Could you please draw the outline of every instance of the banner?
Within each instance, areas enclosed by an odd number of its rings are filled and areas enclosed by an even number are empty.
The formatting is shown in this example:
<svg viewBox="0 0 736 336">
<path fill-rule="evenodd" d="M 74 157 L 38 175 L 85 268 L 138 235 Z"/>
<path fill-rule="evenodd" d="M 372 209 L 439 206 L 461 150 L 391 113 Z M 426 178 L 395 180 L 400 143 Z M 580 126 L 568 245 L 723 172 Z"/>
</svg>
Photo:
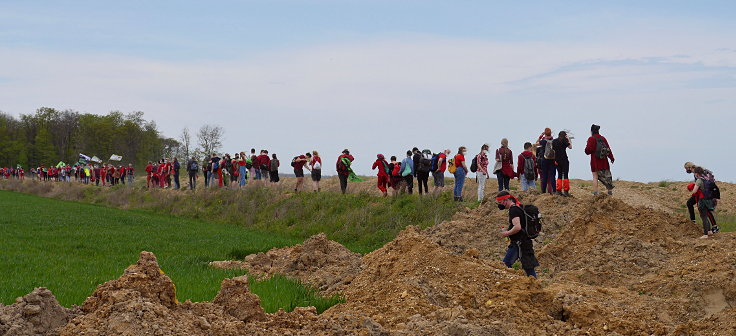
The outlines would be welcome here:
<svg viewBox="0 0 736 336">
<path fill-rule="evenodd" d="M 122 160 L 122 156 L 114 154 L 112 155 L 111 156 L 109 160 L 116 161 L 120 161 Z"/>
<path fill-rule="evenodd" d="M 91 162 L 95 162 L 100 163 L 102 162 L 101 159 L 97 158 L 99 157 L 93 156 L 90 160 Z"/>
<path fill-rule="evenodd" d="M 80 163 L 82 158 L 83 160 L 84 158 L 85 162 L 90 160 L 90 157 L 81 153 L 79 155 L 80 161 Z"/>
<path fill-rule="evenodd" d="M 63 161 L 59 161 L 61 162 L 57 163 L 56 168 L 58 168 L 66 166 L 66 165 Z"/>
</svg>

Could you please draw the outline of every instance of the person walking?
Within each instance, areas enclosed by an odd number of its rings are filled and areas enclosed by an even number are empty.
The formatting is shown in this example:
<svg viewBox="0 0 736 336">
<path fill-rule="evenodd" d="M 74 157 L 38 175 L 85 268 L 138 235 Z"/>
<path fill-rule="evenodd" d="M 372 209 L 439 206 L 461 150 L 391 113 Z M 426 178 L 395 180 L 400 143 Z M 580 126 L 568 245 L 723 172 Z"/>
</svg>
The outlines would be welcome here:
<svg viewBox="0 0 736 336">
<path fill-rule="evenodd" d="M 189 186 L 190 190 L 195 190 L 196 186 L 196 183 L 197 175 L 199 172 L 199 166 L 197 161 L 193 155 L 187 163 L 187 171 L 189 179 Z"/>
<path fill-rule="evenodd" d="M 566 131 L 560 131 L 557 138 L 553 140 L 553 146 L 555 153 L 555 162 L 558 174 L 556 185 L 557 194 L 563 196 L 569 196 L 570 187 L 569 178 L 569 172 L 570 168 L 568 156 L 566 150 L 574 148 L 572 146 L 571 140 Z"/>
<path fill-rule="evenodd" d="M 320 157 L 318 152 L 314 149 L 310 158 L 309 165 L 311 173 L 311 177 L 313 184 L 313 189 L 316 193 L 321 191 L 320 187 L 320 183 L 322 175 L 321 170 L 322 172 L 322 161 Z"/>
<path fill-rule="evenodd" d="M 399 191 L 404 181 L 403 177 L 401 175 L 401 163 L 397 161 L 397 156 L 391 156 L 389 166 L 389 173 L 390 175 L 389 180 L 389 184 L 392 189 L 392 196 L 398 196 Z"/>
<path fill-rule="evenodd" d="M 453 159 L 453 164 L 456 166 L 454 174 L 455 179 L 454 190 L 454 201 L 463 201 L 462 194 L 466 176 L 468 171 L 469 171 L 466 164 L 465 155 L 467 152 L 465 145 L 458 148 L 458 152 Z"/>
<path fill-rule="evenodd" d="M 131 186 L 133 185 L 134 177 L 134 168 L 132 163 L 129 163 L 128 167 L 126 171 L 127 176 L 128 180 L 128 184 Z"/>
<path fill-rule="evenodd" d="M 497 175 L 498 185 L 498 191 L 510 190 L 509 184 L 511 179 L 515 177 L 513 158 L 513 154 L 508 145 L 508 140 L 505 138 L 501 140 L 501 147 L 496 150 L 495 157 L 496 165 L 494 168 L 498 167 L 500 162 L 500 169 L 493 172 Z"/>
<path fill-rule="evenodd" d="M 405 184 L 401 188 L 401 193 L 403 194 L 407 188 L 408 190 L 408 194 L 413 194 L 413 177 L 415 172 L 414 167 L 414 160 L 412 156 L 414 152 L 410 151 L 406 151 L 406 157 L 402 160 L 401 164 L 402 168 L 402 176 L 405 180 Z"/>
<path fill-rule="evenodd" d="M 292 165 L 294 169 L 294 173 L 297 181 L 295 187 L 294 192 L 297 193 L 302 189 L 304 174 L 303 168 L 307 164 L 308 160 L 305 155 L 300 155 L 292 159 Z M 306 154 L 310 155 L 309 153 Z"/>
<path fill-rule="evenodd" d="M 336 164 L 336 169 L 340 183 L 340 186 L 342 194 L 345 194 L 347 190 L 347 184 L 350 177 L 351 171 L 351 165 L 354 160 L 354 158 L 350 153 L 348 149 L 344 149 L 341 154 L 338 158 Z"/>
<path fill-rule="evenodd" d="M 485 187 L 487 179 L 489 179 L 489 175 L 488 170 L 489 160 L 487 155 L 489 148 L 489 144 L 483 144 L 481 147 L 480 153 L 476 155 L 476 163 L 477 165 L 476 178 L 478 185 L 477 196 L 479 202 L 483 201 L 485 196 Z"/>
<path fill-rule="evenodd" d="M 542 193 L 548 193 L 552 194 L 556 192 L 555 181 L 556 170 L 554 149 L 552 145 L 553 140 L 551 128 L 545 128 L 544 132 L 539 137 L 536 143 L 537 147 L 537 161 L 539 168 L 540 181 Z"/>
<path fill-rule="evenodd" d="M 692 191 L 692 197 L 695 199 L 702 222 L 704 235 L 699 238 L 706 239 L 713 235 L 717 228 L 717 224 L 713 215 L 713 211 L 715 210 L 715 203 L 713 198 L 705 196 L 706 180 L 708 178 L 707 174 L 702 167 L 696 167 L 692 170 L 695 177 L 695 183 L 688 185 L 688 190 Z"/>
<path fill-rule="evenodd" d="M 264 183 L 266 183 L 270 181 L 269 175 L 270 169 L 270 159 L 268 155 L 268 151 L 264 149 L 264 150 L 261 151 L 261 155 L 258 156 L 258 161 L 259 165 L 258 167 L 261 171 L 261 177 L 264 181 Z"/>
<path fill-rule="evenodd" d="M 517 175 L 521 183 L 522 192 L 531 189 L 536 189 L 535 183 L 537 176 L 537 159 L 531 151 L 533 146 L 530 142 L 524 143 L 524 151 L 518 156 L 517 165 Z"/>
<path fill-rule="evenodd" d="M 180 164 L 177 157 L 174 157 L 173 160 L 172 167 L 174 178 L 174 190 L 176 190 L 180 189 L 180 182 L 179 178 L 180 170 Z"/>
<path fill-rule="evenodd" d="M 204 180 L 205 188 L 209 187 L 209 185 L 211 181 L 211 168 L 212 170 L 211 164 L 212 164 L 210 155 L 208 155 L 202 163 L 202 171 L 204 178 Z"/>
<path fill-rule="evenodd" d="M 280 162 L 275 153 L 272 154 L 272 158 L 270 161 L 270 169 L 269 174 L 270 182 L 274 184 L 278 183 L 280 180 L 278 169 L 280 166 Z"/>
<path fill-rule="evenodd" d="M 375 162 L 374 162 L 372 166 L 372 170 L 378 169 L 377 176 L 377 187 L 382 193 L 385 198 L 387 195 L 387 187 L 389 183 L 389 176 L 390 172 L 389 163 L 385 159 L 384 154 L 377 154 L 377 158 Z"/>
<path fill-rule="evenodd" d="M 497 205 L 500 210 L 509 209 L 509 225 L 507 229 L 500 232 L 500 237 L 504 238 L 509 237 L 510 243 L 507 249 L 503 262 L 508 268 L 512 268 L 514 263 L 519 259 L 521 263 L 521 267 L 525 272 L 527 276 L 537 277 L 535 268 L 539 266 L 539 263 L 535 256 L 532 241 L 522 229 L 527 223 L 528 217 L 518 200 L 506 191 L 502 191 L 496 197 Z"/>
<path fill-rule="evenodd" d="M 691 162 L 686 162 L 684 166 L 686 173 L 690 174 L 694 174 L 694 169 L 700 167 L 703 171 L 703 173 L 706 178 L 711 180 L 715 180 L 714 174 L 709 170 L 698 166 Z M 696 223 L 695 215 L 694 210 L 694 206 L 698 203 L 694 196 L 691 196 L 688 200 L 686 204 L 691 222 Z M 698 177 L 695 177 L 696 182 Z"/>
<path fill-rule="evenodd" d="M 429 175 L 432 167 L 432 152 L 428 149 L 418 152 L 419 155 L 418 160 L 415 160 L 415 166 L 417 182 L 420 196 L 426 194 L 430 194 L 428 186 Z"/>
<path fill-rule="evenodd" d="M 436 155 L 436 162 L 433 163 L 432 172 L 434 183 L 433 195 L 437 195 L 441 193 L 444 187 L 444 175 L 447 168 L 447 157 L 452 152 L 448 149 L 443 150 L 443 151 Z"/>
<path fill-rule="evenodd" d="M 610 158 L 610 163 L 614 163 L 615 159 L 610 146 L 606 138 L 599 134 L 600 126 L 593 124 L 591 127 L 591 136 L 588 138 L 585 149 L 585 153 L 591 157 L 590 160 L 592 175 L 594 181 L 593 194 L 597 195 L 599 191 L 599 180 L 607 189 L 608 195 L 612 195 L 614 187 L 610 166 L 608 161 Z"/>
</svg>

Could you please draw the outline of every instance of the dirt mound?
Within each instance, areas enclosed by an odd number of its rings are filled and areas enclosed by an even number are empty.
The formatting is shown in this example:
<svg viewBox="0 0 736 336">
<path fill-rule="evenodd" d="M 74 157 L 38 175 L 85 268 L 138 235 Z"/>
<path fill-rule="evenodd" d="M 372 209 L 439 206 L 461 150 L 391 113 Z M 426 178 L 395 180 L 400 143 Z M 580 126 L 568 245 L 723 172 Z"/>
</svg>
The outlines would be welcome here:
<svg viewBox="0 0 736 336">
<path fill-rule="evenodd" d="M 59 335 L 59 329 L 68 323 L 77 312 L 75 310 L 62 307 L 51 292 L 45 288 L 36 288 L 30 293 L 22 297 L 17 298 L 15 303 L 9 306 L 4 306 L 0 305 L 0 335 L 14 336 L 33 335 Z"/>
<path fill-rule="evenodd" d="M 212 266 L 220 268 L 238 268 L 247 269 L 250 274 L 267 277 L 276 274 L 280 274 L 299 279 L 314 286 L 324 293 L 329 294 L 341 291 L 350 283 L 360 268 L 361 260 L 360 254 L 354 253 L 338 243 L 327 239 L 326 235 L 322 233 L 311 237 L 302 244 L 289 247 L 272 249 L 265 253 L 260 253 L 247 256 L 244 261 L 227 261 L 211 262 Z"/>
<path fill-rule="evenodd" d="M 362 270 L 344 292 L 347 302 L 333 307 L 327 311 L 327 315 L 344 312 L 361 312 L 370 316 L 373 320 L 394 332 L 412 334 L 468 334 L 485 335 L 539 331 L 539 326 L 526 324 L 524 319 L 544 321 L 549 327 L 556 324 L 553 316 L 559 311 L 550 294 L 543 290 L 539 282 L 523 276 L 521 272 L 509 270 L 499 262 L 488 262 L 468 255 L 453 255 L 450 251 L 439 246 L 417 232 L 416 228 L 410 226 L 393 241 L 364 257 Z"/>
</svg>

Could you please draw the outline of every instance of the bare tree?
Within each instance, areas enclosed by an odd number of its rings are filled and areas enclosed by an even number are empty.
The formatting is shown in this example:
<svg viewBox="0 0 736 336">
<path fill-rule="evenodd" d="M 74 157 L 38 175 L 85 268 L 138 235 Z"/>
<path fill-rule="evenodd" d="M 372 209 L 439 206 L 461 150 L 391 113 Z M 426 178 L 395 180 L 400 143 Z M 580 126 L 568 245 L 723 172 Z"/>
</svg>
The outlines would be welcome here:
<svg viewBox="0 0 736 336">
<path fill-rule="evenodd" d="M 190 158 L 191 146 L 191 136 L 189 131 L 188 128 L 184 128 L 180 136 L 179 140 L 180 144 L 180 148 L 183 153 L 185 158 L 189 159 Z"/>
<path fill-rule="evenodd" d="M 222 141 L 224 136 L 224 131 L 221 126 L 203 125 L 197 134 L 197 138 L 199 143 L 199 146 L 203 154 L 210 154 L 214 152 L 219 149 L 222 145 Z"/>
</svg>

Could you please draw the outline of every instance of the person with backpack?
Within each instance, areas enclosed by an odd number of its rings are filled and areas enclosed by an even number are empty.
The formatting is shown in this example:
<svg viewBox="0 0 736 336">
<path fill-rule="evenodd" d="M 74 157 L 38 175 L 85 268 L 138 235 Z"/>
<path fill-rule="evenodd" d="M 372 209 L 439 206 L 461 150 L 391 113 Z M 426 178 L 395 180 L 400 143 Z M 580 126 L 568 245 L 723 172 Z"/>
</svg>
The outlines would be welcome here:
<svg viewBox="0 0 736 336">
<path fill-rule="evenodd" d="M 487 154 L 490 146 L 487 144 L 483 144 L 480 153 L 476 155 L 472 162 L 470 167 L 471 171 L 476 173 L 476 178 L 478 185 L 477 196 L 479 202 L 483 201 L 485 196 L 485 189 L 486 181 L 489 177 L 488 169 L 489 161 Z"/>
<path fill-rule="evenodd" d="M 375 162 L 374 162 L 372 166 L 372 170 L 378 169 L 377 176 L 377 187 L 382 193 L 385 198 L 387 195 L 387 187 L 389 184 L 389 176 L 390 172 L 389 163 L 385 159 L 384 154 L 377 154 L 377 158 Z"/>
<path fill-rule="evenodd" d="M 428 148 L 420 152 L 417 150 L 415 165 L 416 175 L 418 186 L 420 196 L 421 195 L 430 193 L 428 186 L 429 175 L 431 170 L 432 162 L 432 153 Z"/>
<path fill-rule="evenodd" d="M 524 143 L 524 151 L 518 156 L 517 165 L 517 172 L 521 185 L 522 191 L 525 191 L 536 188 L 535 182 L 537 177 L 537 159 L 531 151 L 533 146 L 530 142 Z"/>
<path fill-rule="evenodd" d="M 695 183 L 688 185 L 688 190 L 692 191 L 692 197 L 695 199 L 702 222 L 704 235 L 699 238 L 706 239 L 713 235 L 718 229 L 713 212 L 715 209 L 715 205 L 712 186 L 704 169 L 700 167 L 696 167 L 692 170 L 696 178 Z"/>
<path fill-rule="evenodd" d="M 444 186 L 444 174 L 447 168 L 447 157 L 452 152 L 448 149 L 446 149 L 441 152 L 432 156 L 432 164 L 431 169 L 434 182 L 433 196 L 441 193 Z"/>
<path fill-rule="evenodd" d="M 322 173 L 321 174 L 322 166 L 322 162 L 321 158 L 316 150 L 313 150 L 311 155 L 309 157 L 309 162 L 308 166 L 310 167 L 311 175 L 310 173 L 313 184 L 314 192 L 321 192 L 320 184 Z"/>
<path fill-rule="evenodd" d="M 554 158 L 555 160 L 555 154 L 552 145 L 553 140 L 551 128 L 545 128 L 544 132 L 539 137 L 536 143 L 537 147 L 537 160 L 539 171 L 541 188 L 541 192 L 553 194 L 556 192 L 555 183 L 556 168 Z"/>
<path fill-rule="evenodd" d="M 204 180 L 205 188 L 209 187 L 209 185 L 211 174 L 211 157 L 208 155 L 204 160 L 202 163 L 202 171 L 204 178 Z"/>
<path fill-rule="evenodd" d="M 600 126 L 593 124 L 591 127 L 591 137 L 588 138 L 585 150 L 586 154 L 591 156 L 590 162 L 593 180 L 594 180 L 593 194 L 597 195 L 599 191 L 599 180 L 607 189 L 608 195 L 612 195 L 614 186 L 609 164 L 608 160 L 610 159 L 610 163 L 614 163 L 615 159 L 606 138 L 599 134 Z"/>
<path fill-rule="evenodd" d="M 190 190 L 195 190 L 196 186 L 197 175 L 199 171 L 199 165 L 197 161 L 193 155 L 188 161 L 186 166 L 189 179 L 189 186 Z"/>
<path fill-rule="evenodd" d="M 258 157 L 258 166 L 257 168 L 261 170 L 260 175 L 263 180 L 268 180 L 270 181 L 269 177 L 270 165 L 270 159 L 268 155 L 268 150 L 263 149 L 265 150 L 261 150 L 261 153 Z"/>
<path fill-rule="evenodd" d="M 494 167 L 494 172 L 497 176 L 498 184 L 498 191 L 510 190 L 510 180 L 515 177 L 513 157 L 513 153 L 509 148 L 508 141 L 505 137 L 501 141 L 501 147 L 496 150 L 495 157 L 496 164 Z"/>
<path fill-rule="evenodd" d="M 694 211 L 694 205 L 698 203 L 693 195 L 688 200 L 686 204 L 689 214 L 689 218 L 693 223 L 697 223 L 696 222 Z M 694 171 L 698 166 L 691 162 L 686 162 L 684 166 L 686 173 L 690 174 L 695 172 Z M 711 171 L 702 167 L 699 167 L 703 170 L 703 174 L 706 178 L 706 180 L 710 180 L 715 181 L 715 177 Z M 697 180 L 697 177 L 694 178 Z M 717 196 L 720 198 L 720 195 Z M 715 201 L 717 202 L 717 198 Z"/>
<path fill-rule="evenodd" d="M 180 170 L 180 164 L 177 157 L 173 157 L 172 169 L 174 177 L 174 190 L 176 190 L 180 189 L 180 182 L 179 178 Z"/>
<path fill-rule="evenodd" d="M 252 180 L 256 180 L 260 179 L 260 173 L 256 171 L 258 171 L 258 157 L 255 152 L 255 148 L 251 148 L 250 153 L 249 159 L 250 163 L 248 166 L 249 172 L 250 175 Z"/>
<path fill-rule="evenodd" d="M 348 149 L 343 149 L 342 154 L 338 158 L 336 164 L 336 169 L 340 183 L 341 190 L 342 194 L 345 194 L 347 189 L 347 184 L 350 177 L 352 171 L 350 167 L 353 161 L 354 161 L 354 157 L 350 153 Z"/>
<path fill-rule="evenodd" d="M 128 183 L 131 187 L 133 185 L 134 177 L 134 168 L 131 162 L 129 164 L 126 171 L 128 179 Z"/>
<path fill-rule="evenodd" d="M 525 272 L 527 276 L 532 276 L 537 279 L 535 268 L 539 266 L 539 263 L 535 256 L 532 239 L 536 237 L 541 229 L 538 209 L 533 205 L 524 206 L 513 196 L 508 191 L 503 191 L 497 194 L 496 199 L 497 205 L 500 210 L 509 210 L 509 225 L 507 229 L 500 232 L 499 236 L 503 238 L 509 237 L 510 243 L 507 249 L 503 262 L 508 268 L 512 268 L 514 263 L 518 260 L 521 262 L 521 267 Z"/>
<path fill-rule="evenodd" d="M 568 136 L 566 131 L 560 131 L 557 138 L 553 140 L 552 145 L 555 152 L 555 162 L 558 173 L 558 177 L 556 185 L 557 194 L 563 196 L 569 196 L 570 187 L 569 178 L 569 171 L 570 167 L 569 160 L 566 150 L 573 148 L 570 137 Z"/>
<path fill-rule="evenodd" d="M 278 183 L 280 180 L 278 169 L 280 166 L 280 162 L 275 153 L 272 154 L 272 158 L 270 161 L 270 173 L 269 171 L 270 182 L 274 184 Z"/>
<path fill-rule="evenodd" d="M 210 168 L 211 166 L 211 176 L 209 180 L 210 187 L 222 186 L 221 179 L 221 173 L 220 164 L 221 158 L 213 153 L 210 158 L 211 163 Z"/>
<path fill-rule="evenodd" d="M 404 184 L 402 184 L 401 191 L 402 195 L 408 188 L 408 194 L 413 194 L 413 184 L 414 168 L 413 151 L 406 151 L 406 157 L 401 161 L 402 171 L 401 175 L 404 179 Z"/>
<path fill-rule="evenodd" d="M 397 161 L 397 156 L 391 156 L 389 166 L 389 175 L 390 173 L 389 184 L 392 189 L 392 195 L 397 196 L 401 187 L 404 182 L 404 180 L 401 174 L 402 169 L 401 168 L 401 163 Z"/>
<path fill-rule="evenodd" d="M 469 171 L 466 164 L 465 155 L 467 152 L 466 146 L 462 146 L 458 148 L 458 152 L 453 159 L 452 165 L 454 170 L 455 183 L 454 188 L 454 201 L 463 201 L 462 194 L 466 176 Z"/>
</svg>

